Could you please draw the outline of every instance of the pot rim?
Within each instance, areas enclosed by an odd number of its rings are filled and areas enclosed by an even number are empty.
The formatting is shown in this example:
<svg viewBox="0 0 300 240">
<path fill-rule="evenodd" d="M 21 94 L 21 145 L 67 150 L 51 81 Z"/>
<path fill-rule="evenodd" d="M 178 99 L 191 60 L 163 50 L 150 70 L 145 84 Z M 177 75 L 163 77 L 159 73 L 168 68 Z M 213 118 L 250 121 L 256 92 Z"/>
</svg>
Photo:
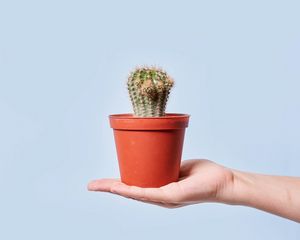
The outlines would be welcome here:
<svg viewBox="0 0 300 240">
<path fill-rule="evenodd" d="M 130 113 L 126 113 L 122 114 L 113 114 L 109 115 L 110 124 L 111 128 L 118 130 L 162 130 L 183 129 L 189 126 L 188 125 L 190 114 L 174 113 L 168 113 L 164 116 L 158 117 L 137 117 Z"/>
<path fill-rule="evenodd" d="M 190 115 L 189 114 L 179 113 L 165 113 L 167 114 L 163 116 L 147 117 L 141 117 L 135 116 L 131 113 L 124 113 L 122 114 L 111 114 L 110 113 L 109 118 L 113 118 L 130 119 L 162 119 L 175 118 L 190 117 Z"/>
</svg>

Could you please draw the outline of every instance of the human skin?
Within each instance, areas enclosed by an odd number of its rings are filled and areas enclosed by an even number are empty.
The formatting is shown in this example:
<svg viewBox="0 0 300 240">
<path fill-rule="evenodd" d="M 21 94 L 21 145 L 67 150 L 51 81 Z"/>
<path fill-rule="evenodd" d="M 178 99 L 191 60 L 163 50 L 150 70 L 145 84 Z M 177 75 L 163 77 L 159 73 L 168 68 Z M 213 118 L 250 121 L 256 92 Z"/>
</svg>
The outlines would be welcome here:
<svg viewBox="0 0 300 240">
<path fill-rule="evenodd" d="M 88 185 L 88 190 L 93 191 L 109 192 L 140 201 L 168 208 L 175 208 L 197 203 L 212 202 L 223 203 L 233 205 L 242 205 L 262 210 L 300 223 L 300 178 L 296 177 L 278 176 L 267 175 L 244 172 L 227 168 L 205 159 L 193 159 L 184 161 L 183 160 L 180 171 L 180 178 L 178 182 L 171 183 L 159 188 L 142 188 L 134 186 L 129 186 L 123 183 L 118 179 L 102 179 L 91 181 Z"/>
</svg>

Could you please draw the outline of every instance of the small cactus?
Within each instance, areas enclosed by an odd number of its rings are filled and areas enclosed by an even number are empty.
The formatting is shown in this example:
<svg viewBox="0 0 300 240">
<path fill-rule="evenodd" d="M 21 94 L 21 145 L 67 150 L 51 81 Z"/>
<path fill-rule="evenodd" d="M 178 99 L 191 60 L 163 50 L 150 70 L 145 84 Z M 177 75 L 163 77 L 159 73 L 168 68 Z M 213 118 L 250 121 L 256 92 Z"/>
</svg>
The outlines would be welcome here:
<svg viewBox="0 0 300 240">
<path fill-rule="evenodd" d="M 132 103 L 135 116 L 142 117 L 157 117 L 164 116 L 165 114 L 166 105 L 170 91 L 174 84 L 174 81 L 168 76 L 166 72 L 161 69 L 154 67 L 139 67 L 134 70 L 129 76 L 127 84 L 130 97 Z"/>
</svg>

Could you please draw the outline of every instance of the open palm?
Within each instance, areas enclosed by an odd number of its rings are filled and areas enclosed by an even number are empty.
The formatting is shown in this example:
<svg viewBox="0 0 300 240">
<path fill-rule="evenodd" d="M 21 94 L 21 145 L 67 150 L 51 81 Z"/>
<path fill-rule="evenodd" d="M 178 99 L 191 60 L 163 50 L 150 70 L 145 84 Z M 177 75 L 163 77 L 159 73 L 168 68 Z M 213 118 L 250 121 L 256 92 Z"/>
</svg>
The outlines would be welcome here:
<svg viewBox="0 0 300 240">
<path fill-rule="evenodd" d="M 231 170 L 226 168 L 211 161 L 203 159 L 194 159 L 190 160 L 182 161 L 180 172 L 180 178 L 178 182 L 171 183 L 159 188 L 144 188 L 133 186 L 129 186 L 116 179 L 105 179 L 95 180 L 89 183 L 88 188 L 91 191 L 98 191 L 109 192 L 137 200 L 165 207 L 172 208 L 203 202 L 215 202 L 220 201 L 223 196 L 229 194 L 233 184 L 233 174 Z"/>
</svg>

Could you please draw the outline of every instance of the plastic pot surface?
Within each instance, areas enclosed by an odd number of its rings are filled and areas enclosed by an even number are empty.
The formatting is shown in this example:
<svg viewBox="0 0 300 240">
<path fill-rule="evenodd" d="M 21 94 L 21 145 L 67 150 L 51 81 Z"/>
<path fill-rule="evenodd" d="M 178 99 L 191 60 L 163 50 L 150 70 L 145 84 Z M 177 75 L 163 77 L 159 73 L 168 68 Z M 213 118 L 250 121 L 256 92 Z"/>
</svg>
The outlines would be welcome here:
<svg viewBox="0 0 300 240">
<path fill-rule="evenodd" d="M 136 117 L 131 114 L 114 114 L 109 116 L 110 122 L 110 126 L 113 128 L 121 179 L 125 184 L 143 187 L 160 187 L 169 183 L 178 181 L 179 175 L 181 158 L 185 132 L 185 128 L 188 127 L 189 118 L 190 116 L 186 114 L 169 113 L 162 117 Z"/>
</svg>

